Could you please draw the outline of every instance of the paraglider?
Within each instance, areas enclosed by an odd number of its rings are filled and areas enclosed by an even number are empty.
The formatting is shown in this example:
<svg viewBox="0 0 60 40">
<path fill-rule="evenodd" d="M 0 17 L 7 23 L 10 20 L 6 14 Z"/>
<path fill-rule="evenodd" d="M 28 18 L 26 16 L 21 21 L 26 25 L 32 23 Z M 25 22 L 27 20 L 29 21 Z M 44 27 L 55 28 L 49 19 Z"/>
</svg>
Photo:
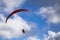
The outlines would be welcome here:
<svg viewBox="0 0 60 40">
<path fill-rule="evenodd" d="M 25 11 L 29 12 L 29 10 L 25 9 L 19 9 L 12 12 L 12 13 L 8 15 L 5 21 L 6 24 L 8 20 L 8 19 L 13 15 L 19 12 L 24 12 Z M 22 29 L 22 32 L 25 33 L 25 31 L 26 30 Z"/>
<path fill-rule="evenodd" d="M 26 9 L 20 9 L 13 11 L 11 14 L 10 13 L 6 19 L 5 23 L 7 23 L 8 19 L 13 15 L 19 12 L 28 11 L 26 12 L 30 11 Z"/>
<path fill-rule="evenodd" d="M 22 29 L 22 32 L 25 33 L 25 31 L 26 30 Z"/>
</svg>

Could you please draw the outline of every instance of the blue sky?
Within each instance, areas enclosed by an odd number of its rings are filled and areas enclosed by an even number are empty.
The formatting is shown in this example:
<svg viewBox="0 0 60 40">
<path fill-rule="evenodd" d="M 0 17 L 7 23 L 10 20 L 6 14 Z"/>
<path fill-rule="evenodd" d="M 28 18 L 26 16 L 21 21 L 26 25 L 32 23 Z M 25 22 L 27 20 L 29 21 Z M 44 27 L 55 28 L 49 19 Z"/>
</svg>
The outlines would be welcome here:
<svg viewBox="0 0 60 40">
<path fill-rule="evenodd" d="M 60 40 L 60 17 L 59 19 L 60 15 L 59 17 L 60 13 L 60 7 L 59 3 L 60 5 L 60 0 L 17 0 L 19 1 L 15 0 L 0 0 L 0 17 L 1 15 L 0 20 L 0 40 Z M 22 12 L 14 15 L 9 19 L 7 24 L 4 23 L 6 18 L 9 14 L 10 13 L 14 10 L 19 9 L 21 8 L 22 9 L 27 9 L 31 11 L 32 12 Z M 21 30 L 24 29 L 26 32 L 24 35 Z"/>
</svg>

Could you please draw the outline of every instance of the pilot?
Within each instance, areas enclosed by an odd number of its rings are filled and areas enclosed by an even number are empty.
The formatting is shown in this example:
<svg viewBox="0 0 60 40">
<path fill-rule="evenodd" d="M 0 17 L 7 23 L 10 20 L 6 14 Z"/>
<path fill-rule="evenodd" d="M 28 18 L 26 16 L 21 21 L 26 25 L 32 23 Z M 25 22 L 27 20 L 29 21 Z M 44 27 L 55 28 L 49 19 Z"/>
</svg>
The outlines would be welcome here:
<svg viewBox="0 0 60 40">
<path fill-rule="evenodd" d="M 25 33 L 25 31 L 26 30 L 22 29 L 22 32 Z"/>
</svg>

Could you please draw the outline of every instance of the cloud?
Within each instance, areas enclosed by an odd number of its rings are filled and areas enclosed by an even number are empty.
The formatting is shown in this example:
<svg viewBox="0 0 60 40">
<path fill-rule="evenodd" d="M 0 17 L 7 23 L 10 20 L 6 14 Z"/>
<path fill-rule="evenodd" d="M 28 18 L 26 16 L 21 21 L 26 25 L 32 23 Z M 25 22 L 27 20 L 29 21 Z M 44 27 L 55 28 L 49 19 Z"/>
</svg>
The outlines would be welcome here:
<svg viewBox="0 0 60 40">
<path fill-rule="evenodd" d="M 19 6 L 21 7 L 21 5 L 26 1 L 24 0 L 17 0 L 19 1 L 15 0 L 1 0 L 0 3 L 0 8 L 1 6 L 0 13 L 0 36 L 4 37 L 5 38 L 11 38 L 15 37 L 16 38 L 23 35 L 22 30 L 23 28 L 26 32 L 31 30 L 31 28 L 29 24 L 28 26 L 28 22 L 27 22 L 19 16 L 18 15 L 14 15 L 14 18 L 13 19 L 9 19 L 7 24 L 5 24 L 5 21 L 6 17 L 5 16 L 6 14 L 3 15 L 3 12 L 10 12 L 15 8 Z M 2 10 L 2 11 L 1 12 L 1 10 Z"/>
<path fill-rule="evenodd" d="M 60 8 L 57 8 L 60 6 L 57 7 L 49 6 L 47 7 L 42 7 L 38 10 L 37 15 L 41 15 L 42 17 L 47 19 L 47 23 L 55 23 L 53 24 L 57 23 L 60 23 L 60 15 L 59 17 L 60 13 L 60 11 L 59 13 Z"/>
<path fill-rule="evenodd" d="M 3 14 L 0 14 L 0 22 L 4 22 L 5 20 L 4 21 L 5 18 Z"/>
<path fill-rule="evenodd" d="M 43 6 L 38 9 L 37 11 L 37 15 L 41 15 L 42 16 L 42 18 L 46 18 L 47 19 L 47 23 L 54 23 L 55 25 L 56 23 L 60 23 L 60 0 L 49 0 L 50 3 L 48 3 L 49 4 L 49 6 Z M 52 3 L 52 5 L 50 5 L 50 3 Z M 52 6 L 52 5 L 54 5 Z M 46 4 L 45 4 L 46 5 Z"/>
<path fill-rule="evenodd" d="M 55 3 L 60 4 L 60 0 L 50 0 L 53 1 L 55 4 L 57 4 Z"/>
<path fill-rule="evenodd" d="M 40 40 L 38 37 L 34 36 L 30 36 L 26 39 L 29 40 Z"/>
<path fill-rule="evenodd" d="M 60 40 L 60 32 L 54 33 L 56 32 L 50 31 L 48 31 L 48 35 L 50 36 L 45 36 L 44 40 Z"/>
<path fill-rule="evenodd" d="M 4 3 L 5 8 L 3 10 L 6 12 L 8 12 L 19 6 L 21 7 L 21 5 L 26 1 L 24 0 L 17 0 L 19 1 L 15 0 L 3 0 L 3 1 L 2 5 Z"/>
<path fill-rule="evenodd" d="M 5 38 L 9 38 L 7 39 L 11 38 L 15 37 L 15 38 L 19 37 L 23 35 L 22 29 L 23 29 L 27 32 L 31 30 L 31 28 L 29 24 L 28 26 L 28 22 L 27 22 L 19 16 L 18 15 L 14 15 L 14 18 L 13 19 L 9 19 L 6 25 L 5 21 L 6 17 L 2 14 L 0 14 L 0 36 L 3 36 Z"/>
</svg>

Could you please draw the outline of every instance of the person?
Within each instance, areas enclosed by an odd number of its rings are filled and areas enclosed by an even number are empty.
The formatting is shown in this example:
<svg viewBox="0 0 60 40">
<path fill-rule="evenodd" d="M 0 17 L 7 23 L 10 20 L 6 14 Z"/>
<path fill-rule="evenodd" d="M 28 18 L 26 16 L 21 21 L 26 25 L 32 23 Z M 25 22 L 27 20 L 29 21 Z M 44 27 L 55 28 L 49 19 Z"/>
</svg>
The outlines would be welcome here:
<svg viewBox="0 0 60 40">
<path fill-rule="evenodd" d="M 25 33 L 25 31 L 26 30 L 22 29 L 22 32 Z"/>
</svg>

